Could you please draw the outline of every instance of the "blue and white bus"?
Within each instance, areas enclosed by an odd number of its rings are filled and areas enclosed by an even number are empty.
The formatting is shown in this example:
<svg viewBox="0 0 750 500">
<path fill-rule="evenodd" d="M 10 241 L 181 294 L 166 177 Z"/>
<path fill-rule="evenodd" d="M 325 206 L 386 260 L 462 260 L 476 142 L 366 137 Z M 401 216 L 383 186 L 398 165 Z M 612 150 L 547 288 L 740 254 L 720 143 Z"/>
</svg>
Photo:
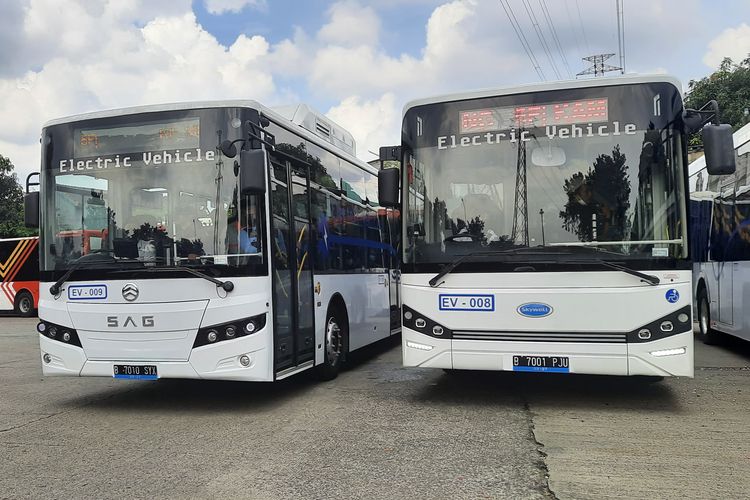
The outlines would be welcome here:
<svg viewBox="0 0 750 500">
<path fill-rule="evenodd" d="M 542 84 L 421 99 L 407 104 L 403 116 L 401 148 L 382 148 L 384 159 L 400 158 L 402 170 L 380 170 L 381 204 L 401 206 L 404 231 L 402 248 L 403 365 L 439 368 L 655 376 L 693 376 L 693 355 L 691 263 L 688 242 L 687 138 L 710 118 L 716 121 L 717 111 L 685 110 L 678 80 L 665 76 L 629 76 Z M 732 170 L 731 149 L 721 146 L 731 134 L 731 127 L 714 123 L 703 128 L 704 141 L 712 148 L 712 172 Z"/>
<path fill-rule="evenodd" d="M 733 134 L 737 169 L 733 176 L 712 176 L 707 173 L 705 159 L 702 157 L 690 164 L 691 212 L 691 241 L 694 257 L 694 280 L 697 314 L 700 335 L 704 342 L 715 343 L 723 332 L 750 341 L 750 178 L 750 123 Z"/>
</svg>

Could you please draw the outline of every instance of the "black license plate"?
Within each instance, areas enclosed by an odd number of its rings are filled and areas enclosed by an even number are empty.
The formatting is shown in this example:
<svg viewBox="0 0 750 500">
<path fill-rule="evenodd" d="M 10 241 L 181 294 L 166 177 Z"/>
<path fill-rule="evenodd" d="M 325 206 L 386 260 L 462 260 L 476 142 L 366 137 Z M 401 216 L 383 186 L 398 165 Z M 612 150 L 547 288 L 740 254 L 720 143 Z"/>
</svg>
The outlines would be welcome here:
<svg viewBox="0 0 750 500">
<path fill-rule="evenodd" d="M 569 373 L 570 366 L 568 357 L 558 356 L 542 356 L 520 355 L 513 355 L 513 371 L 544 372 Z"/>
<path fill-rule="evenodd" d="M 121 379 L 152 380 L 158 379 L 157 367 L 154 365 L 113 365 L 113 377 Z"/>
</svg>

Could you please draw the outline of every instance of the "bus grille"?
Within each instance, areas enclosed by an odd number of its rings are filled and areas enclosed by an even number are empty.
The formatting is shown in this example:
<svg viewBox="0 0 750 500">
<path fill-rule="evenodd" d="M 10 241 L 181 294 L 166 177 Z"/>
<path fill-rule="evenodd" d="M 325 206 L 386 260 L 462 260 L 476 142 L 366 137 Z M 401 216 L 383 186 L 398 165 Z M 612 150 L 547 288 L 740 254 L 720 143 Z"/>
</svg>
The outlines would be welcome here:
<svg viewBox="0 0 750 500">
<path fill-rule="evenodd" d="M 627 333 L 607 332 L 507 332 L 485 331 L 453 331 L 453 340 L 509 341 L 528 342 L 564 342 L 587 343 L 627 343 Z"/>
</svg>

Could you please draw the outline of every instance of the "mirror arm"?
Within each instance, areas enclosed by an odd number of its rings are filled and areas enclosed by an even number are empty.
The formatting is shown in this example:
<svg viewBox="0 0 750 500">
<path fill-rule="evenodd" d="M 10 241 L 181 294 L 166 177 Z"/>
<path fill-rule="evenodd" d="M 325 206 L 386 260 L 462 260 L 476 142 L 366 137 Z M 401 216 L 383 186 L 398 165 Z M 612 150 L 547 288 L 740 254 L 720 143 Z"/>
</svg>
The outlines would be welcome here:
<svg viewBox="0 0 750 500">
<path fill-rule="evenodd" d="M 38 179 L 40 175 L 40 172 L 33 172 L 27 175 L 25 186 L 26 186 L 26 193 L 29 193 L 31 187 L 35 187 L 40 185 L 40 183 Z M 37 180 L 32 182 L 31 178 L 35 176 L 36 176 Z"/>
<path fill-rule="evenodd" d="M 717 100 L 710 100 L 699 109 L 686 108 L 684 114 L 685 118 L 689 118 L 692 115 L 700 115 L 700 121 L 693 124 L 690 127 L 689 133 L 697 133 L 705 125 L 710 122 L 714 125 L 719 125 L 720 123 L 719 108 Z"/>
</svg>

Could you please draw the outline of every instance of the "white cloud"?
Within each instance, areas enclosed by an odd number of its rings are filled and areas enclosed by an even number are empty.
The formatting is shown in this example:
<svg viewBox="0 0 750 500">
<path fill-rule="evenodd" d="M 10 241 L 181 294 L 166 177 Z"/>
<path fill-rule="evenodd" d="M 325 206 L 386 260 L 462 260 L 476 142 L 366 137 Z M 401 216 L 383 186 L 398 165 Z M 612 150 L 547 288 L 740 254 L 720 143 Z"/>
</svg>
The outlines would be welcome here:
<svg viewBox="0 0 750 500">
<path fill-rule="evenodd" d="M 723 31 L 716 37 L 709 42 L 707 51 L 702 60 L 707 66 L 713 69 L 717 68 L 725 57 L 731 58 L 735 63 L 743 60 L 750 56 L 750 25 L 743 23 L 734 28 L 728 28 Z"/>
<path fill-rule="evenodd" d="M 364 100 L 357 96 L 352 96 L 345 99 L 338 105 L 332 108 L 325 114 L 353 134 L 357 141 L 357 153 L 360 158 L 371 160 L 375 157 L 368 152 L 377 153 L 380 146 L 400 143 L 400 108 L 393 93 L 389 92 L 377 99 L 371 100 Z"/>
<path fill-rule="evenodd" d="M 154 103 L 190 100 L 243 98 L 272 99 L 276 91 L 272 75 L 265 69 L 269 46 L 264 37 L 240 35 L 230 47 L 224 46 L 198 24 L 188 2 L 184 2 L 182 11 L 173 10 L 174 3 L 162 9 L 154 1 L 154 9 L 164 13 L 140 24 L 143 14 L 138 3 L 111 2 L 92 9 L 82 7 L 84 2 L 71 2 L 59 11 L 55 2 L 35 0 L 30 3 L 24 20 L 25 44 L 32 40 L 47 48 L 50 55 L 39 63 L 39 67 L 16 76 L 0 77 L 0 116 L 11 118 L 0 121 L 0 153 L 10 157 L 19 170 L 19 178 L 38 167 L 38 138 L 43 123 L 50 119 L 88 111 Z M 73 21 L 80 33 L 65 37 L 59 27 Z M 60 34 L 59 43 L 55 46 L 51 35 Z"/>
<path fill-rule="evenodd" d="M 358 46 L 363 45 L 374 46 L 378 43 L 380 28 L 380 19 L 371 7 L 365 7 L 354 1 L 345 1 L 333 4 L 329 10 L 330 21 L 319 30 L 318 35 L 319 40 L 324 43 L 341 46 Z"/>
<path fill-rule="evenodd" d="M 267 5 L 266 0 L 205 0 L 204 3 L 207 11 L 212 14 L 219 15 L 226 13 L 238 13 L 248 6 L 251 6 L 258 9 L 266 9 Z"/>
</svg>

